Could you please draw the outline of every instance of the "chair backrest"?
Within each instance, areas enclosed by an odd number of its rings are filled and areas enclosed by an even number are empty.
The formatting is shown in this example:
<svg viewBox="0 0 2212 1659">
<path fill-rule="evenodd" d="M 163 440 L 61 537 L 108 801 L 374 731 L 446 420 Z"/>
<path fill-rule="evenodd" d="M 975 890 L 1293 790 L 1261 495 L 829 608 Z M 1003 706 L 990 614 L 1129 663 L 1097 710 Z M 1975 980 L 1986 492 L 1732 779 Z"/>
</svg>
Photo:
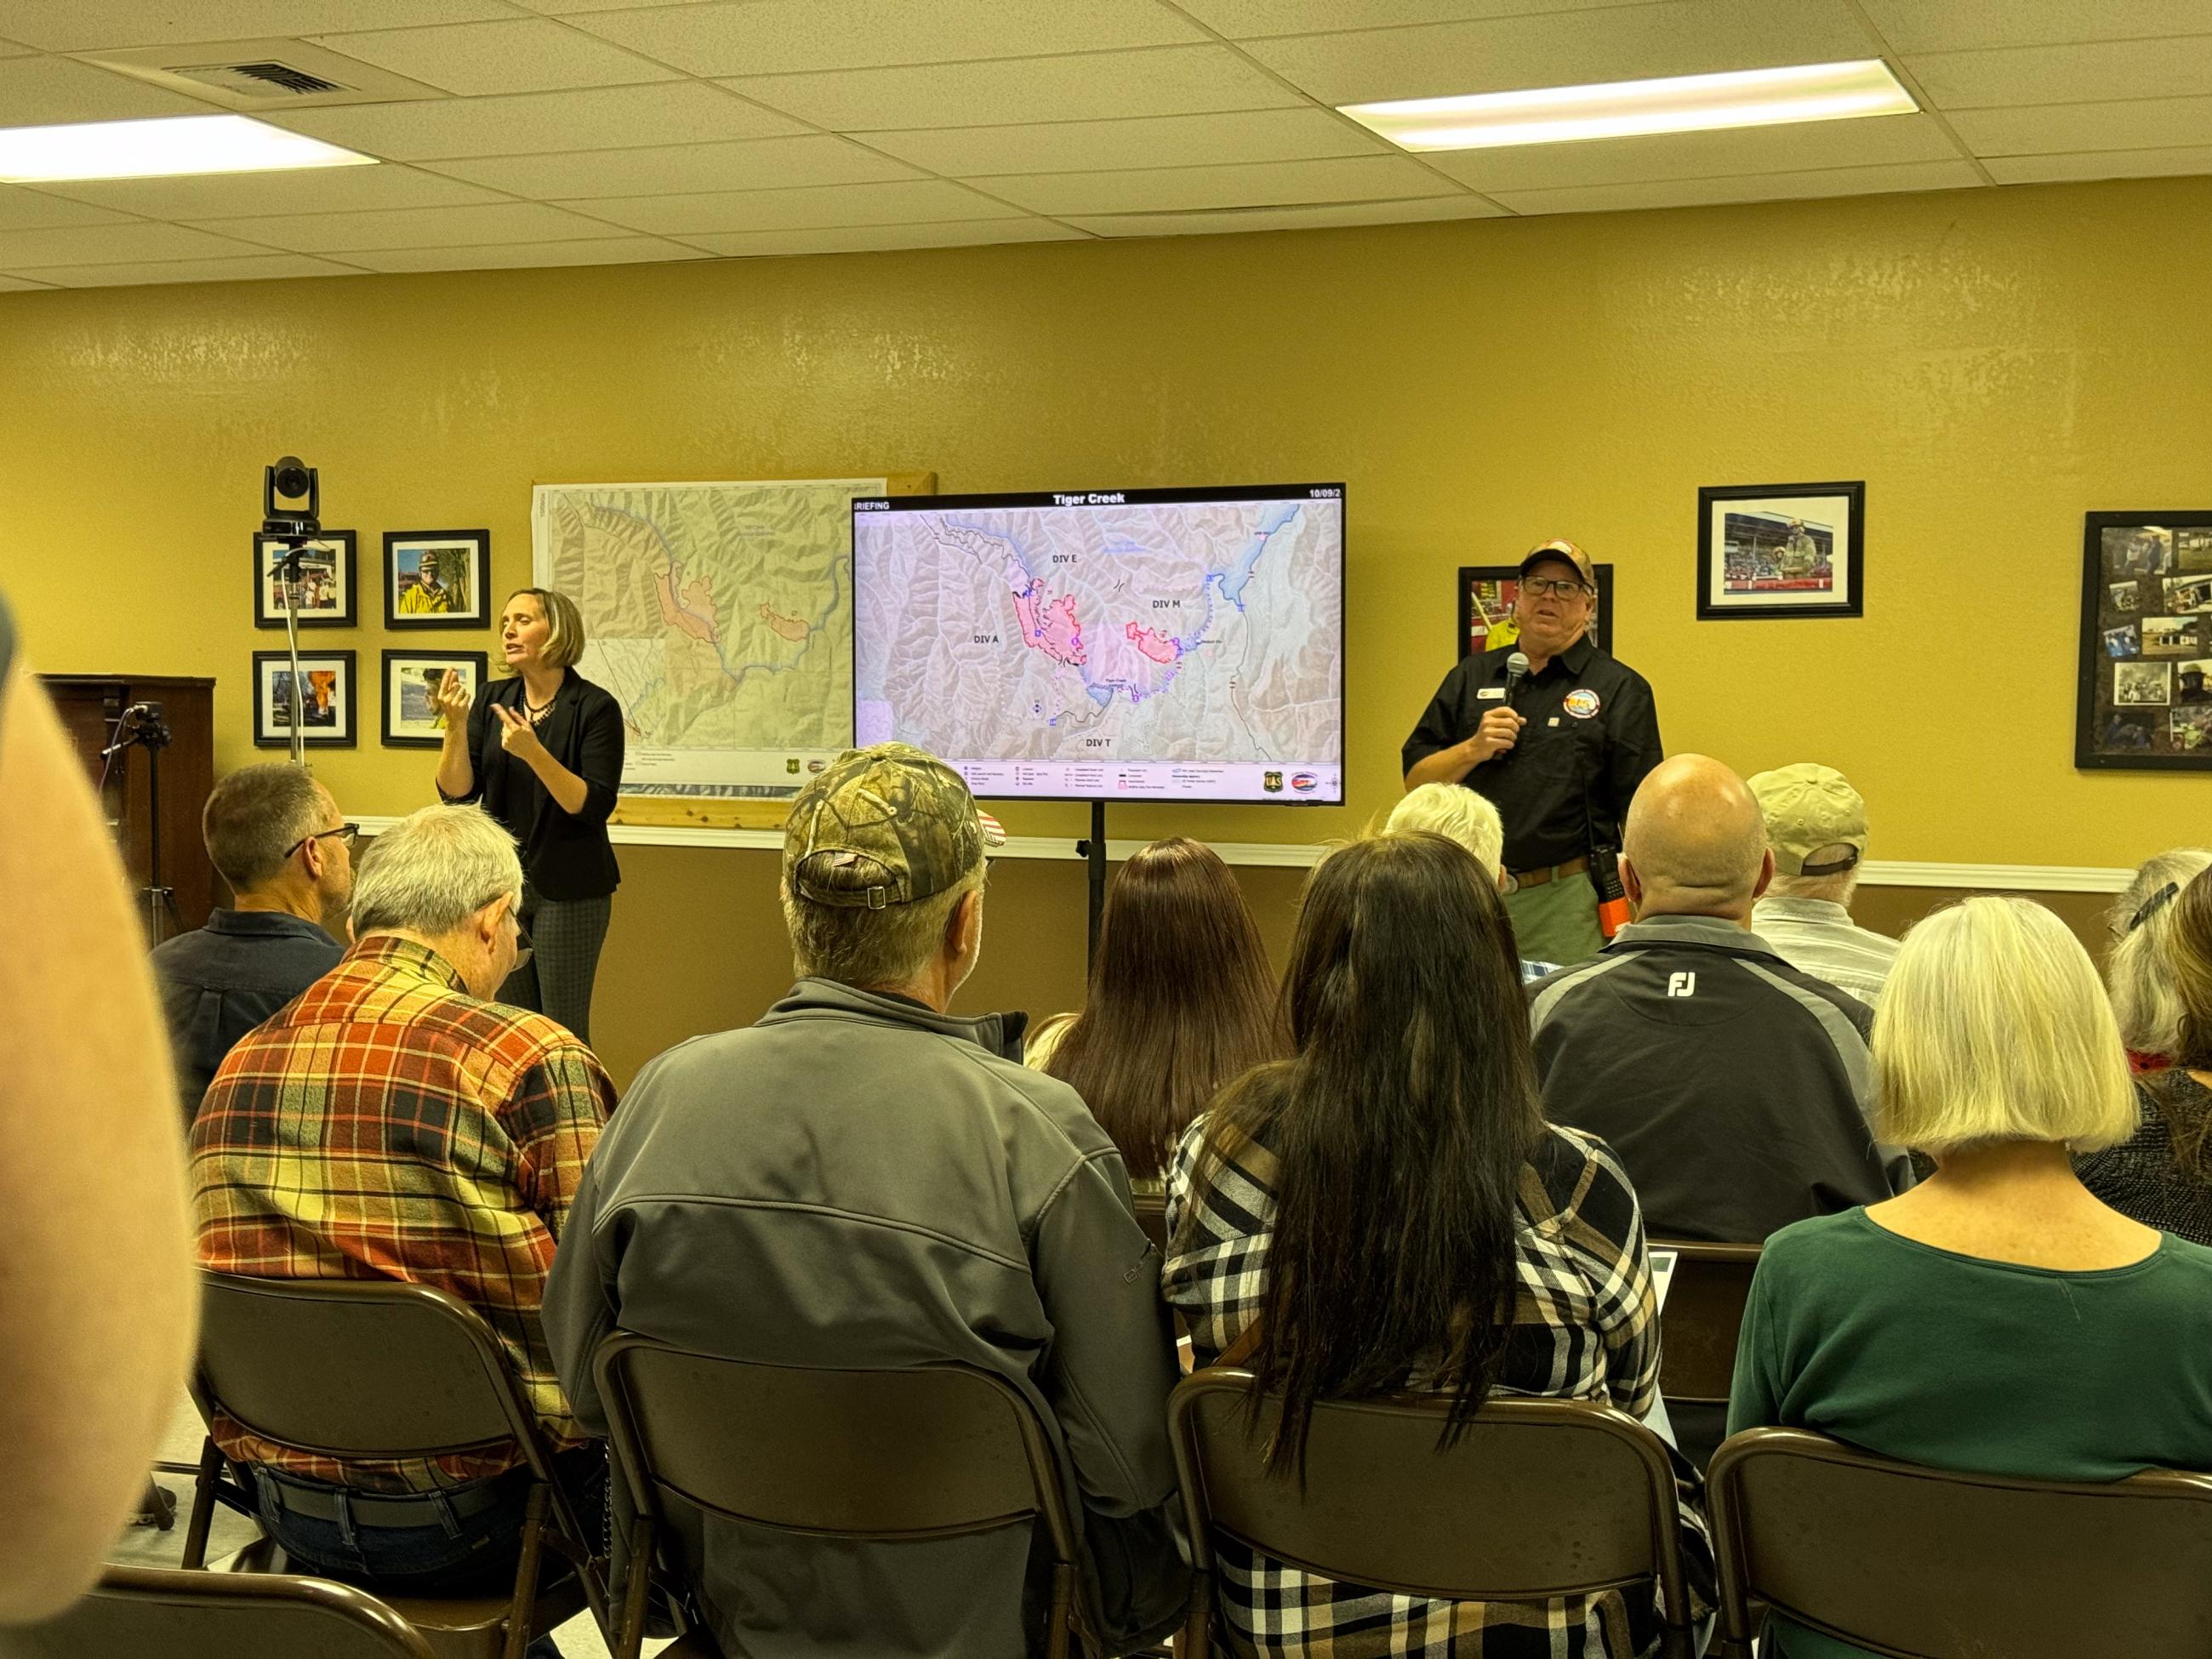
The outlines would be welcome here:
<svg viewBox="0 0 2212 1659">
<path fill-rule="evenodd" d="M 1688 1619 L 1679 1548 L 1676 1490 L 1664 1444 L 1646 1425 L 1604 1405 L 1565 1400 L 1493 1397 L 1449 1449 L 1438 1447 L 1448 1402 L 1433 1395 L 1320 1403 L 1310 1418 L 1304 1487 L 1294 1471 L 1268 1474 L 1264 1452 L 1280 1414 L 1272 1398 L 1254 1409 L 1250 1372 L 1215 1367 L 1184 1379 L 1170 1400 L 1170 1424 L 1199 1565 L 1211 1569 L 1210 1535 L 1222 1532 L 1269 1556 L 1321 1576 L 1419 1596 L 1456 1600 L 1531 1601 L 1656 1582 L 1665 1620 L 1679 1626 Z"/>
<path fill-rule="evenodd" d="M 913 1539 L 955 1536 L 1041 1516 L 1064 1561 L 1079 1560 L 1054 1446 L 1028 1400 L 1002 1376 L 952 1362 L 895 1370 L 829 1370 L 756 1364 L 689 1351 L 626 1333 L 602 1343 L 594 1359 L 615 1455 L 627 1489 L 643 1511 L 654 1514 L 670 1494 L 716 1515 L 800 1533 L 854 1539 Z"/>
<path fill-rule="evenodd" d="M 540 1479 L 549 1478 L 535 1424 L 496 1339 L 482 1317 L 456 1298 L 430 1287 L 391 1280 L 279 1280 L 204 1272 L 199 1360 L 194 1389 L 204 1413 L 216 1404 L 258 1436 L 289 1446 L 347 1458 L 418 1456 L 516 1442 Z"/>
<path fill-rule="evenodd" d="M 93 1590 L 62 1615 L 40 1625 L 0 1632 L 0 1651 L 13 1659 L 91 1659 L 91 1656 L 160 1655 L 165 1659 L 433 1659 L 429 1644 L 392 1609 L 365 1591 L 327 1581 L 274 1574 L 167 1571 L 110 1566 Z"/>
<path fill-rule="evenodd" d="M 1741 1640 L 1752 1597 L 1802 1623 L 1882 1654 L 1925 1659 L 2067 1659 L 2105 1652 L 2204 1659 L 2212 1644 L 2212 1475 L 2153 1472 L 2112 1485 L 2059 1484 L 1938 1471 L 1882 1458 L 1801 1430 L 1754 1429 L 1731 1437 L 1714 1457 L 1707 1477 L 1727 1632 Z"/>
<path fill-rule="evenodd" d="M 1133 1207 L 1136 1219 L 1147 1237 L 1160 1251 L 1164 1258 L 1167 1253 L 1168 1241 L 1164 1194 L 1139 1192 L 1133 1195 Z"/>
<path fill-rule="evenodd" d="M 1653 1239 L 1650 1248 L 1675 1251 L 1677 1260 L 1661 1317 L 1662 1395 L 1670 1399 L 1724 1403 L 1729 1395 L 1740 1329 L 1752 1279 L 1762 1251 L 1759 1244 L 1681 1243 Z"/>
</svg>

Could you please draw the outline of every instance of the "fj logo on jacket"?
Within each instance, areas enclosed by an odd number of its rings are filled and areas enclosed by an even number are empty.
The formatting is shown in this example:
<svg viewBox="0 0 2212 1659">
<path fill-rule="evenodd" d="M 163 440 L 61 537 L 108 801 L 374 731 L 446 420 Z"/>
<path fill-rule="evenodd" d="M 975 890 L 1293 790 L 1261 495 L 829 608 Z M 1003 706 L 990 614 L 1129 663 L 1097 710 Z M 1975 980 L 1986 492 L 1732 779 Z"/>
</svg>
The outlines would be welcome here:
<svg viewBox="0 0 2212 1659">
<path fill-rule="evenodd" d="M 1695 994 L 1697 975 L 1694 971 L 1680 971 L 1670 974 L 1668 982 L 1666 994 L 1668 998 L 1690 997 Z"/>
</svg>

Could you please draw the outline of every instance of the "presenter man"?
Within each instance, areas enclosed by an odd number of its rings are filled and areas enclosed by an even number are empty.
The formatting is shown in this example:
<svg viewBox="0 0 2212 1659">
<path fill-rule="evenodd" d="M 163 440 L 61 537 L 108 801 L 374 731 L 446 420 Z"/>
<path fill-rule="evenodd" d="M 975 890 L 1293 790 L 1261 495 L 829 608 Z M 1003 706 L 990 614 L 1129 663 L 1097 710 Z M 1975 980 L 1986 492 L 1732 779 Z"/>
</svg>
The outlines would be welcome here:
<svg viewBox="0 0 2212 1659">
<path fill-rule="evenodd" d="M 1565 965 L 1593 956 L 1603 945 L 1591 872 L 1593 853 L 1613 857 L 1630 799 L 1663 756 L 1651 688 L 1641 676 L 1597 648 L 1588 635 L 1598 594 L 1594 568 L 1585 552 L 1571 542 L 1557 539 L 1535 547 L 1522 562 L 1513 617 L 1518 636 L 1509 644 L 1462 659 L 1446 676 L 1401 752 L 1406 787 L 1432 782 L 1463 783 L 1494 803 L 1504 822 L 1506 903 L 1522 957 Z M 1527 659 L 1526 674 L 1516 678 L 1509 662 L 1517 653 Z"/>
</svg>

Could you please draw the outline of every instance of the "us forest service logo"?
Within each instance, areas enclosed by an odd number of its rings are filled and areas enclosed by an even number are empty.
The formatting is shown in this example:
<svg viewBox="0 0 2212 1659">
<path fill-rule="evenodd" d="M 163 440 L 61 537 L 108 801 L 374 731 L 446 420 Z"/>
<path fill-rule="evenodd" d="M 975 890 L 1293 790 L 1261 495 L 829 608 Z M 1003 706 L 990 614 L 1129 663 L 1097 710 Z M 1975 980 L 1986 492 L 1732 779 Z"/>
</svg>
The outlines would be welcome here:
<svg viewBox="0 0 2212 1659">
<path fill-rule="evenodd" d="M 1564 712 L 1577 719 L 1586 720 L 1595 717 L 1600 710 L 1601 701 L 1597 694 L 1587 689 L 1578 689 L 1567 695 L 1563 702 Z"/>
<path fill-rule="evenodd" d="M 1268 793 L 1281 793 L 1284 782 L 1283 775 L 1280 771 L 1271 770 L 1265 773 L 1263 778 L 1263 789 Z"/>
</svg>

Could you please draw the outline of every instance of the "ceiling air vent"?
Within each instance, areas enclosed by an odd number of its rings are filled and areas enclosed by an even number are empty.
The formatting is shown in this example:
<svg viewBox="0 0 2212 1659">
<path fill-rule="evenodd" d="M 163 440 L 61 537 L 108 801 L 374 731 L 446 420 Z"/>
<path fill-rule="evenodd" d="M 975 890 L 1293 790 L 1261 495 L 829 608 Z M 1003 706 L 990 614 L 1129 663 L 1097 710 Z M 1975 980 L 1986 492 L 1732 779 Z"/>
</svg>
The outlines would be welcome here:
<svg viewBox="0 0 2212 1659">
<path fill-rule="evenodd" d="M 309 97 L 352 91 L 356 88 L 274 59 L 233 64 L 174 66 L 168 72 L 175 77 L 239 95 L 265 99 Z"/>
</svg>

